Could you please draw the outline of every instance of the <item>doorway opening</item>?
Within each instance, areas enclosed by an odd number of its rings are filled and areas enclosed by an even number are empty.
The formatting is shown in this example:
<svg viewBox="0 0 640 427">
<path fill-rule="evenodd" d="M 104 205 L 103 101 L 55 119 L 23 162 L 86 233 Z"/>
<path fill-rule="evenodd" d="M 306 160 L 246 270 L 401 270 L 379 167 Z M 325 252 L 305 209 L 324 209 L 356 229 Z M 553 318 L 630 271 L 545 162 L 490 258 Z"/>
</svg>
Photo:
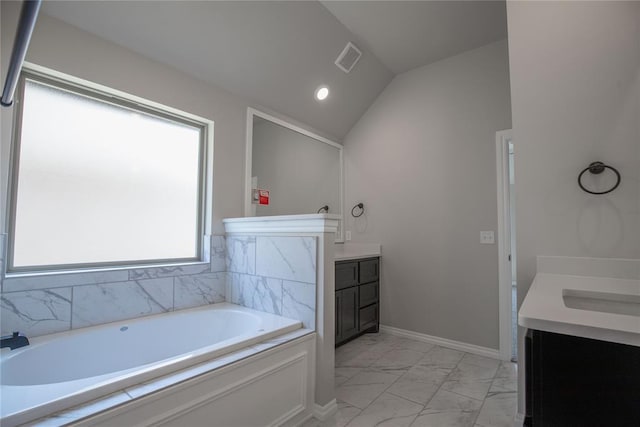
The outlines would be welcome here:
<svg viewBox="0 0 640 427">
<path fill-rule="evenodd" d="M 503 360 L 517 361 L 517 279 L 515 196 L 515 149 L 511 130 L 496 132 L 498 207 L 498 235 L 499 257 L 499 287 L 500 327 L 500 355 Z"/>
</svg>

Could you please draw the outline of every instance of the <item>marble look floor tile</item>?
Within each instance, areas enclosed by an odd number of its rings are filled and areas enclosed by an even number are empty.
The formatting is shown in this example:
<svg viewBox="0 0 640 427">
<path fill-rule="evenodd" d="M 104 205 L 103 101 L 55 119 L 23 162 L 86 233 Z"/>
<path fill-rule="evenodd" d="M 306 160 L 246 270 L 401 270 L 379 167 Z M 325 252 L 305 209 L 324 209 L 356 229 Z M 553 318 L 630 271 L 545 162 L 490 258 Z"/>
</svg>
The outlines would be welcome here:
<svg viewBox="0 0 640 427">
<path fill-rule="evenodd" d="M 360 372 L 363 368 L 339 367 L 334 367 L 334 382 L 335 386 L 339 386 Z"/>
<path fill-rule="evenodd" d="M 517 378 L 517 363 L 502 361 L 498 369 L 496 374 L 496 378 Z"/>
<path fill-rule="evenodd" d="M 452 376 L 456 378 L 490 379 L 489 380 L 494 378 L 497 370 L 497 366 L 492 367 L 490 366 L 483 366 L 479 365 L 471 364 L 467 362 L 463 359 L 456 367 L 456 369 L 452 372 Z"/>
<path fill-rule="evenodd" d="M 503 392 L 517 392 L 517 378 L 495 378 L 493 381 L 491 386 L 488 393 Z"/>
<path fill-rule="evenodd" d="M 483 405 L 476 421 L 476 425 L 484 427 L 510 427 L 514 425 L 514 421 L 517 405 L 517 393 L 513 392 L 507 392 L 505 393 L 489 393 L 484 401 Z"/>
<path fill-rule="evenodd" d="M 350 421 L 362 412 L 362 410 L 354 406 L 342 401 L 337 401 L 338 409 L 335 415 L 335 427 L 343 427 L 347 425 Z"/>
<path fill-rule="evenodd" d="M 460 362 L 461 363 L 475 365 L 495 369 L 494 374 L 497 370 L 500 364 L 499 360 L 494 359 L 472 354 L 466 353 Z"/>
<path fill-rule="evenodd" d="M 356 417 L 347 424 L 348 427 L 370 427 L 374 426 L 397 427 L 405 427 L 410 425 L 423 408 L 423 405 L 418 404 L 387 393 L 383 393 Z"/>
<path fill-rule="evenodd" d="M 345 350 L 341 352 L 336 352 L 335 361 L 335 366 L 340 367 L 365 368 L 369 367 L 379 359 L 382 357 L 382 353 L 372 352 L 366 352 Z"/>
<path fill-rule="evenodd" d="M 339 400 L 350 404 L 358 408 L 363 409 L 372 402 L 394 382 L 399 378 L 399 376 L 371 369 L 366 369 L 357 374 L 336 389 L 336 396 Z"/>
<path fill-rule="evenodd" d="M 391 350 L 395 348 L 395 341 L 388 340 L 380 337 L 380 334 L 366 334 L 342 346 L 348 351 L 371 352 L 381 354 Z"/>
<path fill-rule="evenodd" d="M 473 426 L 482 404 L 482 401 L 469 398 L 445 391 L 439 390 L 425 408 L 415 420 L 411 426 L 416 427 L 469 427 Z"/>
<path fill-rule="evenodd" d="M 464 396 L 480 400 L 485 398 L 491 385 L 491 380 L 465 379 L 451 380 L 447 379 L 441 386 L 442 390 L 453 392 Z"/>
<path fill-rule="evenodd" d="M 437 391 L 451 370 L 445 368 L 414 366 L 407 372 L 400 377 L 387 391 L 387 392 L 404 398 L 423 405 L 429 401 Z"/>
<path fill-rule="evenodd" d="M 317 419 L 312 417 L 304 422 L 304 423 L 299 426 L 301 427 L 325 427 L 325 424 L 321 421 Z"/>
<path fill-rule="evenodd" d="M 455 368 L 463 357 L 465 353 L 460 351 L 445 348 L 436 345 L 434 348 L 425 354 L 423 358 L 418 361 L 418 365 L 423 366 L 430 366 L 447 367 L 451 369 Z"/>
<path fill-rule="evenodd" d="M 377 402 L 391 396 L 419 405 L 426 403 L 425 409 L 414 419 L 412 426 L 473 426 L 476 422 L 478 427 L 513 425 L 515 406 L 509 406 L 509 396 L 516 396 L 517 371 L 515 365 L 430 344 L 382 333 L 364 335 L 336 349 L 336 379 L 337 389 L 353 403 L 348 404 L 355 413 L 362 407 L 362 412 L 351 421 L 349 426 L 366 425 L 406 425 L 401 417 L 382 418 L 381 422 L 367 417 Z M 392 361 L 394 352 L 411 351 L 424 354 L 407 371 L 383 370 L 382 365 L 409 364 L 407 353 Z M 402 375 L 385 387 L 383 380 L 374 377 L 381 374 Z M 330 423 L 317 424 L 313 427 L 335 427 L 335 420 Z M 484 411 L 482 418 L 477 415 Z"/>
<path fill-rule="evenodd" d="M 405 349 L 392 349 L 385 353 L 376 361 L 371 365 L 373 368 L 382 370 L 388 372 L 393 372 L 401 374 L 407 371 L 423 357 L 424 353 L 418 351 Z"/>
<path fill-rule="evenodd" d="M 407 349 L 421 352 L 426 353 L 433 349 L 436 345 L 428 343 L 409 339 L 402 338 L 393 344 L 395 348 L 403 349 Z"/>
</svg>

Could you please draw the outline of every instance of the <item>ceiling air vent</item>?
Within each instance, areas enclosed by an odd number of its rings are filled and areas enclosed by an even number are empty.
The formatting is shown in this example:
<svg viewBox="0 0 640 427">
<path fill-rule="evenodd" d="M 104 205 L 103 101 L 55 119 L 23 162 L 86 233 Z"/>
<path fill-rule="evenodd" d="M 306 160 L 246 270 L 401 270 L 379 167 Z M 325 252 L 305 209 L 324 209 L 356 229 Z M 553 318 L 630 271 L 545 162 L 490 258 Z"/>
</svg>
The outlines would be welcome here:
<svg viewBox="0 0 640 427">
<path fill-rule="evenodd" d="M 346 73 L 349 73 L 353 68 L 361 57 L 362 53 L 353 43 L 349 42 L 343 50 L 335 62 L 335 63 L 340 69 Z"/>
</svg>

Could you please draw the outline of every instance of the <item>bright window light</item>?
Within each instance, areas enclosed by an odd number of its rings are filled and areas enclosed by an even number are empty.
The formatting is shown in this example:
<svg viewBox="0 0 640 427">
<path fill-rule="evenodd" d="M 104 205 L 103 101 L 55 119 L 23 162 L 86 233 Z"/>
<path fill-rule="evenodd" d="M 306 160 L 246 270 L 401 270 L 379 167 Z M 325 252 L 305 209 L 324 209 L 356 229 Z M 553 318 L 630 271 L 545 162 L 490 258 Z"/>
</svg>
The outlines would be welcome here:
<svg viewBox="0 0 640 427">
<path fill-rule="evenodd" d="M 13 186 L 12 241 L 12 269 L 17 270 L 39 270 L 119 264 L 129 264 L 199 259 L 202 230 L 202 160 L 206 126 L 114 99 L 104 99 L 85 90 L 80 90 L 35 76 L 22 79 L 22 95 L 19 137 L 19 154 Z"/>
</svg>

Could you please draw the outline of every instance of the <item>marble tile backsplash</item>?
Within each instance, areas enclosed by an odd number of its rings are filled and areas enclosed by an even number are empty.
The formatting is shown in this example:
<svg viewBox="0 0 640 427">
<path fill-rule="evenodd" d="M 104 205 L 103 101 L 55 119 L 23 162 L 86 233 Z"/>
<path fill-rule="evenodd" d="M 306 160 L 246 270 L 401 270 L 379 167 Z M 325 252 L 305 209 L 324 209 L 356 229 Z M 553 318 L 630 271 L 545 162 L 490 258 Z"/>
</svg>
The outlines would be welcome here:
<svg viewBox="0 0 640 427">
<path fill-rule="evenodd" d="M 2 335 L 18 330 L 29 336 L 38 336 L 78 328 L 225 301 L 226 271 L 225 236 L 207 236 L 210 248 L 205 255 L 209 254 L 209 262 L 190 265 L 119 270 L 103 272 L 86 272 L 40 276 L 11 277 L 5 278 L 4 269 L 1 274 L 0 319 Z M 4 267 L 5 250 L 0 250 L 0 261 Z M 0 249 L 4 249 L 5 235 L 1 235 Z"/>
<path fill-rule="evenodd" d="M 306 328 L 315 329 L 317 241 L 316 237 L 288 236 L 232 236 L 207 236 L 209 244 L 205 255 L 209 255 L 210 262 L 190 265 L 128 269 L 100 272 L 85 272 L 40 276 L 6 277 L 2 269 L 0 275 L 1 285 L 0 311 L 1 333 L 5 335 L 18 330 L 31 337 L 122 320 L 227 301 L 258 310 L 301 320 Z M 4 235 L 0 235 L 0 268 L 4 268 L 6 240 Z"/>
<path fill-rule="evenodd" d="M 315 283 L 316 275 L 316 239 L 313 237 L 305 237 L 261 236 L 256 239 L 256 274 L 260 276 L 275 277 L 282 279 L 302 282 L 307 283 Z"/>
<path fill-rule="evenodd" d="M 227 297 L 232 303 L 302 321 L 305 328 L 315 329 L 316 307 L 316 285 L 317 241 L 316 237 L 290 236 L 227 236 Z"/>
<path fill-rule="evenodd" d="M 71 323 L 72 287 L 47 290 L 37 290 L 2 294 L 0 305 L 1 314 L 2 335 L 6 335 L 14 331 L 20 331 L 29 336 L 43 335 L 70 329 Z"/>
</svg>

